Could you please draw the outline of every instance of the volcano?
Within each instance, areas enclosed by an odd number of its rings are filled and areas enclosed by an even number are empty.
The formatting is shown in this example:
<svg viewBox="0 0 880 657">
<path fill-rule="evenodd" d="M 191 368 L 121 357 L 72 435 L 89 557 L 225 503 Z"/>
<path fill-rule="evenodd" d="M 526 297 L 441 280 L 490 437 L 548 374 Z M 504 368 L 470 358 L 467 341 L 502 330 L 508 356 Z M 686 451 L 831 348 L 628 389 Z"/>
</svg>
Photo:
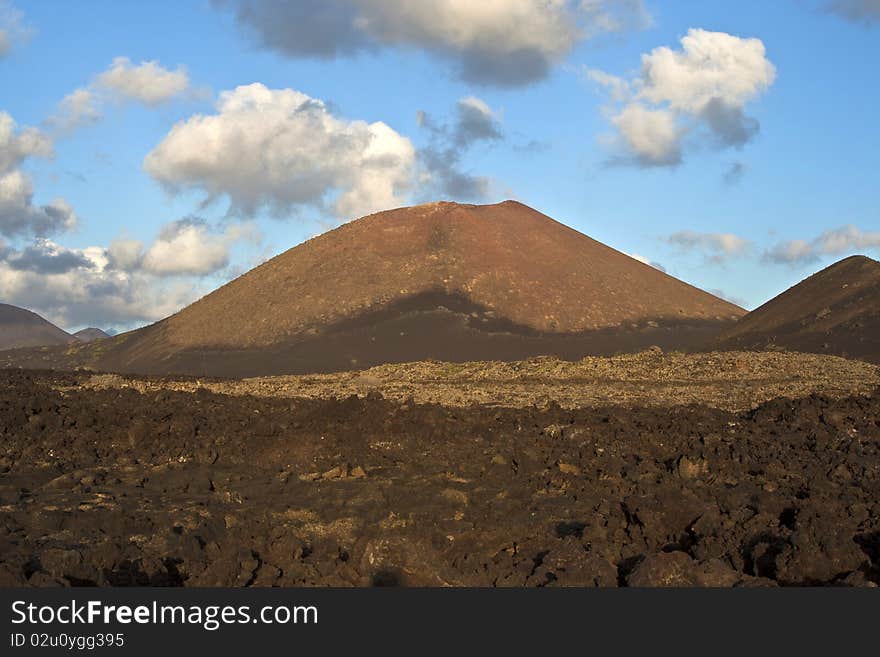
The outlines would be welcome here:
<svg viewBox="0 0 880 657">
<path fill-rule="evenodd" d="M 28 347 L 35 347 L 66 344 L 77 341 L 74 337 L 34 312 L 15 306 L 7 304 L 0 304 L 0 350 Z"/>
<path fill-rule="evenodd" d="M 99 328 L 89 327 L 78 331 L 72 335 L 80 341 L 88 343 L 94 341 L 108 338 L 110 336 L 106 332 Z"/>
<path fill-rule="evenodd" d="M 775 349 L 832 354 L 880 364 L 880 262 L 864 256 L 850 256 L 813 275 L 779 295 L 750 313 L 734 326 L 722 333 L 717 342 L 718 348 L 757 350 Z"/>
<path fill-rule="evenodd" d="M 516 201 L 482 206 L 441 202 L 381 212 L 347 223 L 280 254 L 172 316 L 153 325 L 80 348 L 77 365 L 120 372 L 238 376 L 337 371 L 364 368 L 383 363 L 434 359 L 450 361 L 485 360 L 516 360 L 540 354 L 573 360 L 591 354 L 614 354 L 655 345 L 667 349 L 688 349 L 707 340 L 745 313 L 742 309 L 614 250 Z"/>
</svg>

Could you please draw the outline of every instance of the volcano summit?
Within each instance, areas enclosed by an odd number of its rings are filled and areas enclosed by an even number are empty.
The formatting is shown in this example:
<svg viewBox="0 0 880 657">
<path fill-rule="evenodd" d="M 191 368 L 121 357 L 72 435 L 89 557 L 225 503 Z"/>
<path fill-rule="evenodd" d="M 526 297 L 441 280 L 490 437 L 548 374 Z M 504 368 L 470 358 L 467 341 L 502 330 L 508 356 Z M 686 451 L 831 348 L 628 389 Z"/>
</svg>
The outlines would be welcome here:
<svg viewBox="0 0 880 657">
<path fill-rule="evenodd" d="M 337 371 L 363 368 L 382 363 L 435 359 L 450 361 L 520 359 L 537 355 L 554 355 L 566 359 L 636 350 L 652 345 L 689 350 L 743 315 L 744 310 L 618 252 L 516 201 L 483 206 L 440 202 L 376 213 L 346 224 L 280 254 L 172 316 L 153 325 L 74 351 L 75 365 L 120 372 L 238 376 Z"/>
</svg>

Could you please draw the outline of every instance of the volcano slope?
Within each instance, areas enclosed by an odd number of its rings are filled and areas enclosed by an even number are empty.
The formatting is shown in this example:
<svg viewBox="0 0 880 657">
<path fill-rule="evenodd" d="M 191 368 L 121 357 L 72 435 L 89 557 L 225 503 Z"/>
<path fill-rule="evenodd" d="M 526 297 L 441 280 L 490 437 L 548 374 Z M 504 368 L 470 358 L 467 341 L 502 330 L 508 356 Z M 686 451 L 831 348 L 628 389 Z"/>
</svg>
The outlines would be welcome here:
<svg viewBox="0 0 880 657">
<path fill-rule="evenodd" d="M 37 314 L 25 309 L 11 305 L 0 303 L 0 350 L 51 345 L 65 345 L 77 341 L 74 337 Z"/>
<path fill-rule="evenodd" d="M 739 350 L 784 349 L 794 351 L 834 354 L 880 364 L 880 263 L 864 256 L 853 256 L 840 261 L 804 280 L 752 312 L 722 334 L 712 348 Z"/>
<path fill-rule="evenodd" d="M 437 203 L 382 212 L 348 223 L 281 254 L 157 324 L 95 344 L 48 352 L 23 352 L 4 356 L 6 366 L 70 368 L 83 367 L 105 371 L 212 376 L 251 376 L 360 369 L 383 363 L 434 359 L 458 362 L 473 360 L 515 360 L 536 355 L 552 355 L 571 360 L 588 355 L 635 351 L 653 345 L 666 349 L 688 349 L 706 341 L 744 314 L 743 310 L 620 253 L 515 201 L 483 206 Z"/>
</svg>

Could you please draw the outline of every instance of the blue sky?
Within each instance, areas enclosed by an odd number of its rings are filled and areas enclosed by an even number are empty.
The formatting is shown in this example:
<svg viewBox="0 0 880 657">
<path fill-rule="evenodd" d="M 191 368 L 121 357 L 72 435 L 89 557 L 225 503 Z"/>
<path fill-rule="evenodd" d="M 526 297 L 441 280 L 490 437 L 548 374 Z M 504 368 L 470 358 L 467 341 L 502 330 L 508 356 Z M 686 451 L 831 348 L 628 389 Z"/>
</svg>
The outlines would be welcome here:
<svg viewBox="0 0 880 657">
<path fill-rule="evenodd" d="M 70 329 L 91 325 L 124 329 L 158 319 L 260 262 L 341 221 L 384 207 L 440 198 L 485 203 L 513 197 L 603 242 L 661 266 L 671 274 L 753 308 L 821 267 L 852 253 L 880 256 L 880 131 L 876 121 L 880 87 L 880 2 L 873 0 L 686 1 L 576 0 L 485 2 L 479 12 L 455 0 L 436 0 L 427 17 L 398 0 L 306 0 L 290 5 L 253 0 L 159 3 L 92 1 L 0 0 L 0 117 L 7 116 L 6 138 L 0 125 L 0 301 L 26 306 Z M 62 100 L 79 89 L 78 115 Z"/>
</svg>

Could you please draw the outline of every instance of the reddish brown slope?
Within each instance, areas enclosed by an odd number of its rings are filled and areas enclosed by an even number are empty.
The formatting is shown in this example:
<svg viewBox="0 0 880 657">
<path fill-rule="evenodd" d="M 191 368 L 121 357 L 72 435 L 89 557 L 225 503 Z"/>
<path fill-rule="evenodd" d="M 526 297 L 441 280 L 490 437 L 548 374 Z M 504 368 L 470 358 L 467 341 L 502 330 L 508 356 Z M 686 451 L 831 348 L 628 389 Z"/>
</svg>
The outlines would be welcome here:
<svg viewBox="0 0 880 657">
<path fill-rule="evenodd" d="M 726 319 L 742 315 L 741 309 L 638 262 L 519 203 L 509 201 L 495 205 L 481 206 L 437 203 L 374 214 L 321 235 L 270 260 L 175 315 L 166 325 L 166 338 L 171 344 L 185 346 L 266 346 L 319 327 L 375 309 L 397 299 L 436 289 L 463 295 L 511 321 L 540 331 L 571 332 L 603 328 L 648 319 Z M 222 317 L 222 322 L 205 320 Z"/>
<path fill-rule="evenodd" d="M 378 213 L 347 224 L 281 254 L 157 325 L 102 343 L 100 358 L 91 362 L 98 367 L 135 371 L 246 374 L 329 370 L 387 362 L 431 358 L 462 360 L 481 358 L 511 359 L 545 353 L 574 358 L 590 353 L 614 353 L 655 344 L 682 349 L 743 314 L 739 308 L 636 261 L 520 203 L 509 201 L 487 206 L 436 203 Z"/>
<path fill-rule="evenodd" d="M 781 348 L 789 350 L 833 354 L 880 363 L 880 263 L 864 256 L 853 256 L 840 261 L 804 280 L 749 314 L 720 337 L 718 345 L 728 349 L 754 349 Z"/>
</svg>

